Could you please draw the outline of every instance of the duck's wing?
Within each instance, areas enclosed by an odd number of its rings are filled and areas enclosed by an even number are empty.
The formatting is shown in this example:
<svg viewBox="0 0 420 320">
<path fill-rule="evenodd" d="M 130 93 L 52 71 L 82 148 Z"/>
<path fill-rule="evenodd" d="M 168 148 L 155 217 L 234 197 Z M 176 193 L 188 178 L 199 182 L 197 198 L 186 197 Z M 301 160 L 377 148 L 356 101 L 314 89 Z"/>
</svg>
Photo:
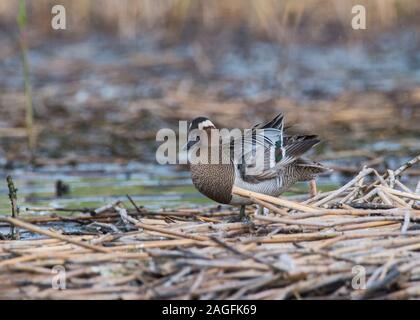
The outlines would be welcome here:
<svg viewBox="0 0 420 320">
<path fill-rule="evenodd" d="M 244 180 L 259 182 L 263 180 L 276 178 L 282 169 L 295 161 L 320 141 L 316 135 L 298 135 L 288 136 L 284 134 L 284 126 L 283 115 L 280 114 L 266 124 L 259 124 L 255 126 L 241 137 L 240 140 L 236 139 L 234 143 L 242 143 L 242 147 L 232 151 L 232 144 L 231 147 L 231 157 L 234 163 L 238 168 Z"/>
<path fill-rule="evenodd" d="M 254 125 L 253 129 L 268 129 L 272 128 L 273 129 L 277 129 L 281 131 L 283 131 L 284 123 L 284 117 L 282 113 L 280 113 L 273 119 L 269 122 L 264 124 L 258 124 Z"/>
<path fill-rule="evenodd" d="M 320 142 L 320 139 L 315 135 L 295 135 L 291 136 L 286 136 L 284 137 L 282 145 L 277 147 L 276 152 L 276 167 L 279 168 L 283 167 L 295 161 L 314 146 Z"/>
<path fill-rule="evenodd" d="M 241 173 L 243 179 L 248 180 L 259 181 L 272 178 L 277 176 L 276 169 L 276 149 L 283 149 L 283 127 L 283 115 L 279 114 L 272 120 L 265 124 L 258 124 L 251 129 L 245 131 L 241 137 L 233 140 L 230 146 L 231 154 L 231 158 Z"/>
<path fill-rule="evenodd" d="M 248 137 L 244 136 L 242 143 L 242 148 L 236 149 L 231 149 L 232 155 L 234 153 L 233 162 L 238 168 L 244 180 L 261 180 L 268 179 L 274 176 L 274 169 L 276 164 L 275 157 L 275 150 L 276 148 L 275 143 L 266 136 L 260 133 L 256 133 Z"/>
</svg>

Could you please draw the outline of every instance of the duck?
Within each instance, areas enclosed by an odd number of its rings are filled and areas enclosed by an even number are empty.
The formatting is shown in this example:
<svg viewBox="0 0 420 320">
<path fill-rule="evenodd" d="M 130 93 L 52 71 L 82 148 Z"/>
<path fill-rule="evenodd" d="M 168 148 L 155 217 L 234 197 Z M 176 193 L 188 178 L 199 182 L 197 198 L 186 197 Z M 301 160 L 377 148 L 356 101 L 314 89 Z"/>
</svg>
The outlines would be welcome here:
<svg viewBox="0 0 420 320">
<path fill-rule="evenodd" d="M 257 124 L 249 129 L 242 130 L 236 129 L 218 129 L 209 118 L 202 116 L 194 118 L 188 126 L 187 141 L 183 149 L 187 151 L 189 168 L 193 185 L 203 195 L 221 204 L 240 206 L 239 220 L 243 221 L 249 218 L 245 214 L 246 205 L 252 204 L 251 199 L 231 193 L 234 186 L 266 195 L 277 197 L 286 191 L 297 182 L 312 180 L 318 175 L 330 169 L 321 164 L 303 157 L 303 155 L 315 146 L 321 141 L 317 135 L 289 135 L 285 133 L 284 116 L 280 113 L 267 123 Z"/>
</svg>

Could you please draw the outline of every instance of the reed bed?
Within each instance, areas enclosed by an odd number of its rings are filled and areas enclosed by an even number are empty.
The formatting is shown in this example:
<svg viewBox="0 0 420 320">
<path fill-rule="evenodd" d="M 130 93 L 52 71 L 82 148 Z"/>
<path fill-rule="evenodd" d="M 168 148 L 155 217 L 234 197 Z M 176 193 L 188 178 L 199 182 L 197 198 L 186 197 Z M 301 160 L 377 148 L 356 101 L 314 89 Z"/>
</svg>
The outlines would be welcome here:
<svg viewBox="0 0 420 320">
<path fill-rule="evenodd" d="M 351 10 L 352 6 L 361 4 L 366 7 L 369 30 L 383 30 L 389 27 L 400 27 L 401 23 L 416 22 L 420 7 L 418 1 L 410 0 L 383 0 L 379 1 L 357 0 L 338 1 L 334 0 L 309 0 L 305 1 L 283 0 L 232 0 L 228 1 L 182 0 L 122 0 L 117 2 L 110 0 L 66 0 L 59 2 L 67 9 L 68 30 L 73 34 L 88 32 L 93 29 L 100 28 L 106 32 L 110 31 L 123 37 L 132 38 L 144 31 L 160 30 L 172 35 L 195 34 L 196 31 L 220 31 L 244 29 L 251 33 L 265 36 L 275 40 L 293 40 L 300 30 L 306 30 L 299 35 L 305 35 L 311 38 L 320 38 L 325 40 L 334 33 L 351 37 L 355 36 L 350 27 L 350 22 L 353 16 Z M 58 4 L 51 0 L 28 1 L 30 24 L 49 35 L 55 32 L 50 28 L 51 6 Z M 14 23 L 19 1 L 3 0 L 0 4 L 0 20 L 9 23 Z M 325 32 L 334 29 L 326 38 Z M 363 36 L 360 32 L 357 36 Z"/>
<path fill-rule="evenodd" d="M 313 183 L 311 190 L 313 195 L 300 202 L 281 197 L 275 198 L 234 187 L 233 193 L 253 199 L 255 203 L 268 209 L 269 213 L 248 209 L 251 223 L 231 222 L 230 218 L 239 214 L 235 209 L 220 207 L 150 211 L 133 202 L 131 198 L 94 209 L 77 210 L 70 215 L 62 215 L 52 208 L 28 208 L 29 213 L 18 218 L 2 217 L 0 223 L 42 236 L 35 239 L 0 241 L 0 298 L 7 299 L 309 299 L 419 299 L 420 292 L 420 181 L 415 191 L 409 188 L 399 179 L 408 169 L 420 162 L 420 154 L 399 168 L 380 175 L 375 169 L 366 167 L 346 184 L 334 191 L 318 193 Z M 62 266 L 66 273 L 66 288 L 62 290 L 52 288 L 55 266 Z M 64 226 L 71 223 L 78 225 L 77 232 L 63 232 Z M 39 210 L 48 214 L 40 216 Z"/>
</svg>

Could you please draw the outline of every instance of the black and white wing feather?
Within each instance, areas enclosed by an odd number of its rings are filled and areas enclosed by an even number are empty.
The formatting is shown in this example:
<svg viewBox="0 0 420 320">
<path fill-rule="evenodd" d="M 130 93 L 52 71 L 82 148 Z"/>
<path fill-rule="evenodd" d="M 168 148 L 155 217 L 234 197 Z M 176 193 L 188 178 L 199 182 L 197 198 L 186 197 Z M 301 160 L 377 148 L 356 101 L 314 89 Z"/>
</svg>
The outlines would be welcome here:
<svg viewBox="0 0 420 320">
<path fill-rule="evenodd" d="M 259 182 L 263 180 L 276 178 L 282 169 L 296 160 L 320 141 L 315 135 L 304 135 L 288 136 L 284 134 L 284 118 L 282 114 L 278 114 L 273 120 L 265 124 L 257 124 L 251 129 L 245 131 L 241 137 L 237 138 L 230 142 L 230 149 L 232 162 L 237 166 L 244 180 Z"/>
</svg>

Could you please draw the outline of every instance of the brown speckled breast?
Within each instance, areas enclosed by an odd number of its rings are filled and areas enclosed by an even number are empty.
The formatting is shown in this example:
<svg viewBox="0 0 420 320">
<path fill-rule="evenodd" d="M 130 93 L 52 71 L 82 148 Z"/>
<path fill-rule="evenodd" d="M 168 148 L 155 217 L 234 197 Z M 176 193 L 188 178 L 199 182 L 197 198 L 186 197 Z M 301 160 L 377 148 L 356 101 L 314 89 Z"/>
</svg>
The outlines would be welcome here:
<svg viewBox="0 0 420 320">
<path fill-rule="evenodd" d="M 231 192 L 235 179 L 235 173 L 233 165 L 230 160 L 230 155 L 223 151 L 221 145 L 218 145 L 219 150 L 218 152 L 219 160 L 218 164 L 191 164 L 190 167 L 192 182 L 199 192 L 211 199 L 222 204 L 229 204 L 232 198 Z M 208 147 L 208 163 L 211 163 L 211 155 L 213 152 L 215 147 Z"/>
<path fill-rule="evenodd" d="M 234 169 L 232 164 L 196 164 L 190 166 L 192 181 L 196 188 L 203 194 L 214 201 L 225 204 L 229 204 L 232 197 L 231 193 L 234 181 Z"/>
</svg>

